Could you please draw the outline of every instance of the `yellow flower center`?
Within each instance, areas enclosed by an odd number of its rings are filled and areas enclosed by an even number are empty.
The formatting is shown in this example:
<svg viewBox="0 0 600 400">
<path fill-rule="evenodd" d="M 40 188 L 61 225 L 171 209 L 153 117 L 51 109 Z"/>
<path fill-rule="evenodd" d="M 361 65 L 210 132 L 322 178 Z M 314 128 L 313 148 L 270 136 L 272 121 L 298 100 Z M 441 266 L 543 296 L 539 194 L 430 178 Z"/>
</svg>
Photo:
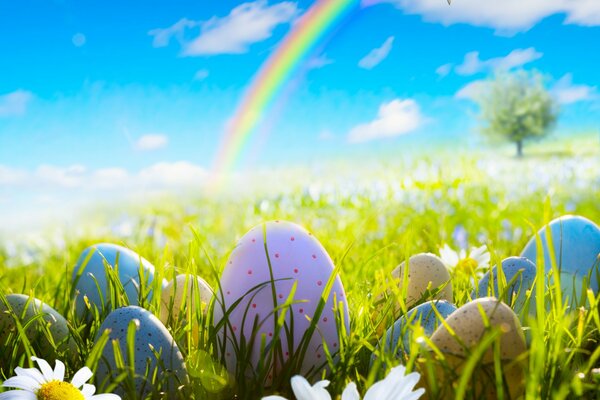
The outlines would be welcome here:
<svg viewBox="0 0 600 400">
<path fill-rule="evenodd" d="M 457 266 L 457 269 L 465 273 L 470 275 L 474 273 L 478 265 L 478 263 L 475 259 L 468 257 L 465 258 L 461 260 L 460 260 Z"/>
<path fill-rule="evenodd" d="M 53 380 L 42 385 L 36 394 L 38 400 L 85 400 L 83 395 L 80 390 L 76 388 L 70 383 L 57 380 Z"/>
</svg>

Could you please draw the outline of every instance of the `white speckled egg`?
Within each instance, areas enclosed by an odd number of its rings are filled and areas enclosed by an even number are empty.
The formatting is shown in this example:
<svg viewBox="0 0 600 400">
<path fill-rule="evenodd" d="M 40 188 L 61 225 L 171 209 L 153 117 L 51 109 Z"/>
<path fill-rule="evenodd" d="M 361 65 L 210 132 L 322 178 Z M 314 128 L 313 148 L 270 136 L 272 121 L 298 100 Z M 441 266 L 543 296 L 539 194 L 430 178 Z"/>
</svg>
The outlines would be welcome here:
<svg viewBox="0 0 600 400">
<path fill-rule="evenodd" d="M 80 256 L 73 271 L 72 278 L 74 282 L 77 295 L 76 300 L 76 310 L 79 317 L 83 317 L 87 313 L 84 299 L 86 295 L 90 304 L 102 311 L 102 303 L 110 310 L 114 307 L 107 302 L 109 294 L 105 265 L 106 262 L 111 268 L 115 268 L 118 259 L 118 272 L 120 281 L 131 305 L 138 305 L 140 281 L 144 284 L 148 299 L 152 296 L 150 285 L 154 278 L 154 266 L 145 259 L 133 251 L 118 245 L 106 243 L 102 243 L 88 247 Z M 143 277 L 139 275 L 140 267 L 143 272 Z"/>
<path fill-rule="evenodd" d="M 479 298 L 493 295 L 508 304 L 512 306 L 513 310 L 521 317 L 527 298 L 527 291 L 532 291 L 529 301 L 529 310 L 523 316 L 535 313 L 535 308 L 534 285 L 536 274 L 536 267 L 529 259 L 522 257 L 509 257 L 502 261 L 501 266 L 506 282 L 508 286 L 505 290 L 504 297 L 499 293 L 497 267 L 492 268 L 490 277 L 490 271 L 486 272 L 479 282 L 477 290 L 472 293 L 472 298 Z"/>
<path fill-rule="evenodd" d="M 311 323 L 309 319 L 319 318 L 316 323 L 317 329 L 312 333 L 301 368 L 296 373 L 304 374 L 320 370 L 327 364 L 322 341 L 327 344 L 328 350 L 333 354 L 338 352 L 339 342 L 334 311 L 334 301 L 343 308 L 345 329 L 349 333 L 349 319 L 344 288 L 338 275 L 334 277 L 333 284 L 321 314 L 315 315 L 321 296 L 334 269 L 333 262 L 318 240 L 302 227 L 286 221 L 272 221 L 256 226 L 241 238 L 226 263 L 221 279 L 222 300 L 215 305 L 214 320 L 216 324 L 223 319 L 223 309 L 231 311 L 225 329 L 221 331 L 221 339 L 225 339 L 224 356 L 228 369 L 233 372 L 236 367 L 236 354 L 232 341 L 238 344 L 244 339 L 251 347 L 251 365 L 248 369 L 257 367 L 260 356 L 260 339 L 264 336 L 267 345 L 279 334 L 283 361 L 295 357 L 301 340 Z M 289 308 L 285 319 L 287 327 L 277 333 L 273 309 L 284 304 L 294 284 L 297 284 L 293 305 Z M 255 318 L 260 322 L 255 341 L 251 340 Z M 281 364 L 271 369 L 266 379 L 267 384 L 271 383 L 272 373 L 277 373 Z M 231 310 L 232 306 L 239 301 L 238 305 Z M 271 361 L 267 365 L 273 367 Z"/>
<path fill-rule="evenodd" d="M 563 294 L 571 299 L 576 297 L 579 301 L 582 297 L 582 290 L 584 278 L 588 281 L 588 286 L 597 295 L 599 291 L 599 279 L 598 270 L 600 266 L 600 228 L 593 222 L 581 216 L 565 216 L 552 220 L 549 225 L 556 263 L 561 272 L 561 287 Z M 543 227 L 538 233 L 544 249 L 544 265 L 547 272 L 551 270 L 551 263 L 549 253 L 547 237 L 547 227 Z M 522 251 L 521 256 L 527 258 L 535 264 L 537 259 L 536 237 L 533 236 Z"/>
<path fill-rule="evenodd" d="M 11 333 L 16 333 L 17 329 L 14 317 L 16 316 L 22 326 L 26 328 L 25 331 L 27 338 L 36 350 L 38 356 L 43 358 L 50 359 L 55 358 L 57 355 L 52 345 L 44 333 L 45 326 L 47 326 L 58 351 L 71 351 L 75 349 L 75 343 L 70 336 L 67 321 L 61 314 L 47 304 L 37 299 L 21 294 L 11 294 L 6 296 L 6 304 L 0 300 L 0 354 L 5 354 L 5 351 L 11 352 L 13 349 L 3 349 L 7 336 Z M 43 315 L 41 318 L 38 317 L 39 313 Z M 8 312 L 11 310 L 14 314 Z"/>
<path fill-rule="evenodd" d="M 422 253 L 410 257 L 407 279 L 406 303 L 408 307 L 414 304 L 418 301 L 425 295 L 428 288 L 432 291 L 442 287 L 438 294 L 433 298 L 445 300 L 453 302 L 453 294 L 451 278 L 448 270 L 440 258 L 433 254 L 429 253 Z M 405 262 L 402 262 L 397 268 L 392 271 L 392 276 L 399 281 L 400 287 L 403 288 L 404 270 Z"/>
<path fill-rule="evenodd" d="M 465 360 L 481 341 L 488 330 L 485 325 L 482 313 L 487 317 L 490 326 L 500 328 L 499 348 L 503 371 L 503 375 L 510 393 L 510 398 L 518 398 L 524 392 L 524 382 L 523 365 L 527 362 L 518 358 L 527 350 L 519 319 L 509 306 L 493 297 L 487 297 L 474 300 L 460 307 L 446 318 L 445 324 L 438 327 L 431 337 L 431 341 L 440 351 L 444 353 L 450 367 L 451 379 L 444 373 L 439 373 L 436 377 L 442 387 L 452 388 L 454 383 L 444 381 L 458 378 L 454 374 L 460 375 Z M 497 398 L 494 381 L 493 346 L 489 346 L 485 351 L 478 366 L 474 372 L 478 375 L 472 379 L 475 398 L 485 398 L 492 399 Z M 451 334 L 446 324 L 455 334 Z"/>
<path fill-rule="evenodd" d="M 115 378 L 122 372 L 117 367 L 112 342 L 117 340 L 122 357 L 126 366 L 135 365 L 135 390 L 140 398 L 155 389 L 150 381 L 152 374 L 145 374 L 147 363 L 152 372 L 158 369 L 159 380 L 167 378 L 166 385 L 161 388 L 169 394 L 169 398 L 173 398 L 179 386 L 188 382 L 188 377 L 183 357 L 177 345 L 168 331 L 158 318 L 148 311 L 138 306 L 127 306 L 115 310 L 110 313 L 100 327 L 96 339 L 96 343 L 105 331 L 109 330 L 109 340 L 103 349 L 102 356 L 98 364 L 96 379 L 98 383 L 107 382 L 114 382 Z M 127 339 L 128 327 L 132 320 L 136 325 L 134 348 L 134 360 L 130 360 L 127 351 Z M 120 387 L 117 392 L 121 394 L 125 391 Z M 161 355 L 157 360 L 155 352 Z M 143 377 L 149 376 L 148 381 Z"/>
<path fill-rule="evenodd" d="M 410 328 L 419 325 L 423 328 L 425 336 L 430 337 L 437 328 L 442 323 L 434 311 L 434 306 L 437 311 L 443 320 L 457 309 L 454 305 L 444 300 L 435 300 L 423 303 L 416 307 L 408 311 L 408 313 L 399 318 L 387 331 L 385 337 L 385 345 L 384 350 L 387 352 L 396 351 L 396 356 L 400 358 L 405 354 L 409 356 L 410 345 L 414 331 Z M 371 358 L 371 365 L 375 359 L 375 352 Z"/>
</svg>

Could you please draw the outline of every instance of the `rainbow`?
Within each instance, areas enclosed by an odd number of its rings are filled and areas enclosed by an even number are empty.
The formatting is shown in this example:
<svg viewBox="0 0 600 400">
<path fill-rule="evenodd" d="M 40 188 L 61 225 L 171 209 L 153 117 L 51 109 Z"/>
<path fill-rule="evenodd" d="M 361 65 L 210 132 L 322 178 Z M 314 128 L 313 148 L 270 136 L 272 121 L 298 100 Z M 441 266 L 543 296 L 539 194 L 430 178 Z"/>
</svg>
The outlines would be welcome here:
<svg viewBox="0 0 600 400">
<path fill-rule="evenodd" d="M 286 83 L 302 63 L 310 56 L 312 51 L 328 33 L 340 23 L 354 9 L 360 5 L 360 0 L 317 0 L 315 4 L 302 16 L 275 51 L 263 64 L 253 80 L 237 109 L 226 130 L 216 157 L 213 169 L 215 179 L 219 181 L 227 173 L 233 169 L 244 148 L 248 145 L 253 132 L 265 113 Z"/>
</svg>

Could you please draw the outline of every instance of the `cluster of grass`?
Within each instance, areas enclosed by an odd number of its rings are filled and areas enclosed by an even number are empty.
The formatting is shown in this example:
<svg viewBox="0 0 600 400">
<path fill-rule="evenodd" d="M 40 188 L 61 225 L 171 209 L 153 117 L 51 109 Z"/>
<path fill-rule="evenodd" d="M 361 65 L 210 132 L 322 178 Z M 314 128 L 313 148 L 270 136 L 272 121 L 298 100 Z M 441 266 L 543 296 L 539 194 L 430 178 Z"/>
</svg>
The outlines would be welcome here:
<svg viewBox="0 0 600 400">
<path fill-rule="evenodd" d="M 400 293 L 390 286 L 390 272 L 409 256 L 423 252 L 437 253 L 444 242 L 454 247 L 487 244 L 494 266 L 506 257 L 518 255 L 537 230 L 551 219 L 566 214 L 579 214 L 599 223 L 600 173 L 596 154 L 575 158 L 553 157 L 518 160 L 456 155 L 385 163 L 356 173 L 352 167 L 342 177 L 324 175 L 323 170 L 280 172 L 257 178 L 273 182 L 272 187 L 238 196 L 165 198 L 153 203 L 110 214 L 101 225 L 98 221 L 83 234 L 61 233 L 59 238 L 48 236 L 44 242 L 18 244 L 9 249 L 0 245 L 0 295 L 25 292 L 49 304 L 68 319 L 77 351 L 68 351 L 56 344 L 57 357 L 64 360 L 71 373 L 86 364 L 96 369 L 100 349 L 93 342 L 103 318 L 100 314 L 90 325 L 75 319 L 71 273 L 78 256 L 90 244 L 109 241 L 130 247 L 156 265 L 156 280 L 187 272 L 201 276 L 218 292 L 218 275 L 235 243 L 249 229 L 262 222 L 275 219 L 294 221 L 312 231 L 329 253 L 338 269 L 347 294 L 351 330 L 340 338 L 341 352 L 330 359 L 331 394 L 339 394 L 350 380 L 356 382 L 362 393 L 388 370 L 399 362 L 424 374 L 434 365 L 448 366 L 441 354 L 415 351 L 400 360 L 394 351 L 376 350 L 381 333 L 407 310 Z M 527 357 L 522 361 L 526 374 L 525 390 L 527 398 L 567 398 L 576 396 L 595 397 L 600 389 L 600 312 L 598 298 L 589 292 L 578 308 L 566 308 L 554 285 L 546 280 L 543 269 L 538 267 L 538 293 L 545 293 L 551 307 L 545 308 L 543 296 L 537 305 L 538 317 L 526 322 L 524 328 L 529 344 Z M 296 372 L 293 367 L 282 370 L 270 387 L 265 388 L 265 370 L 248 375 L 245 365 L 232 374 L 223 367 L 219 352 L 219 335 L 211 320 L 217 302 L 213 302 L 206 317 L 198 307 L 182 318 L 171 318 L 168 327 L 186 359 L 190 382 L 180 393 L 183 398 L 255 398 L 275 392 L 292 398 L 288 379 Z M 12 376 L 15 367 L 29 365 L 28 356 L 41 350 L 18 334 L 0 343 L 0 380 Z M 467 385 L 485 346 L 494 346 L 495 330 L 481 340 L 483 344 L 454 386 L 446 389 L 473 398 L 472 388 Z M 469 301 L 476 276 L 454 275 L 454 302 L 458 307 Z M 502 363 L 496 362 L 491 373 L 500 398 L 510 398 L 500 371 Z M 158 294 L 143 305 L 158 316 L 160 303 Z M 444 391 L 428 387 L 430 398 L 442 397 Z M 1 351 L 22 345 L 27 351 Z M 373 367 L 369 363 L 374 352 L 379 356 Z M 115 382 L 107 382 L 106 390 L 113 390 Z M 149 380 L 160 379 L 149 372 Z M 128 379 L 126 367 L 121 379 Z M 158 391 L 148 396 L 160 397 Z"/>
</svg>

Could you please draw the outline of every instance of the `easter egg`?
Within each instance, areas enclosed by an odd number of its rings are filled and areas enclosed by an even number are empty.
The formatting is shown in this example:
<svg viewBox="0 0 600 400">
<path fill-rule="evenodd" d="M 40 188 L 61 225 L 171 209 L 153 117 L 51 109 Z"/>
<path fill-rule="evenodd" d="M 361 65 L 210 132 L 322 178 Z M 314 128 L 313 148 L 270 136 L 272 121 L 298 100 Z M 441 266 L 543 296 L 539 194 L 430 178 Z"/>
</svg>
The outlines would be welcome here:
<svg viewBox="0 0 600 400">
<path fill-rule="evenodd" d="M 193 275 L 183 274 L 179 274 L 162 289 L 161 298 L 160 319 L 162 323 L 166 325 L 170 317 L 173 322 L 185 323 L 188 317 L 188 312 L 194 322 L 193 335 L 196 340 L 198 333 L 197 318 L 197 310 L 202 315 L 206 315 L 210 301 L 213 295 L 213 291 L 206 281 L 199 277 Z M 196 304 L 198 304 L 199 310 L 196 309 Z"/>
<path fill-rule="evenodd" d="M 256 369 L 261 358 L 261 340 L 265 340 L 264 364 L 269 371 L 264 383 L 269 384 L 282 365 L 272 361 L 276 352 L 282 356 L 283 364 L 304 357 L 296 373 L 319 372 L 326 364 L 324 344 L 333 356 L 339 351 L 339 333 L 336 324 L 336 313 L 342 313 L 344 330 L 349 333 L 349 319 L 345 293 L 340 277 L 335 275 L 333 262 L 323 247 L 313 235 L 298 225 L 283 221 L 270 221 L 254 227 L 240 239 L 227 261 L 221 277 L 222 300 L 218 297 L 214 312 L 214 323 L 220 324 L 220 338 L 224 343 L 224 358 L 228 369 L 234 373 L 238 357 L 247 357 L 251 363 L 243 373 L 250 373 L 252 367 Z M 250 354 L 237 354 L 236 349 L 243 343 Z M 285 313 L 284 326 L 278 328 L 277 321 L 281 313 Z M 332 277 L 330 290 L 324 293 Z M 318 307 L 323 296 L 324 307 Z"/>
<path fill-rule="evenodd" d="M 443 353 L 449 368 L 438 370 L 434 377 L 440 386 L 448 391 L 440 398 L 453 398 L 452 388 L 455 388 L 466 362 L 483 340 L 490 337 L 490 331 L 494 328 L 499 336 L 495 339 L 499 345 L 499 356 L 505 384 L 510 393 L 510 398 L 517 398 L 524 393 L 524 375 L 523 368 L 526 362 L 522 356 L 527 350 L 521 325 L 518 318 L 509 306 L 493 297 L 487 297 L 474 300 L 464 305 L 456 310 L 446 318 L 445 323 L 437 328 L 431 337 L 431 342 Z M 473 371 L 471 391 L 475 398 L 496 399 L 494 365 L 494 341 L 490 341 L 489 345 L 484 349 L 477 366 Z"/>
<path fill-rule="evenodd" d="M 72 275 L 77 295 L 76 300 L 76 312 L 79 317 L 83 317 L 86 313 L 86 299 L 91 307 L 97 307 L 99 311 L 106 310 L 111 310 L 115 307 L 111 302 L 111 292 L 107 278 L 106 268 L 114 271 L 120 283 L 126 296 L 124 303 L 128 305 L 139 305 L 140 283 L 144 287 L 143 292 L 149 300 L 153 294 L 150 285 L 154 278 L 154 266 L 145 259 L 133 251 L 124 247 L 107 243 L 101 243 L 89 247 L 82 253 L 77 262 Z"/>
<path fill-rule="evenodd" d="M 599 289 L 599 279 L 598 270 L 600 266 L 600 228 L 593 222 L 581 216 L 563 216 L 552 221 L 538 232 L 543 248 L 544 267 L 547 272 L 551 271 L 551 260 L 547 235 L 550 231 L 556 265 L 560 272 L 561 289 L 564 296 L 578 303 L 584 296 L 582 289 L 585 281 L 597 296 Z M 537 255 L 536 238 L 534 235 L 529 241 L 520 255 L 536 263 Z"/>
<path fill-rule="evenodd" d="M 118 375 L 124 372 L 118 365 L 116 359 L 122 359 L 126 369 L 133 368 L 136 395 L 140 398 L 156 389 L 152 381 L 152 376 L 156 373 L 158 377 L 158 382 L 162 382 L 161 390 L 167 392 L 170 398 L 174 398 L 179 386 L 188 382 L 188 377 L 183 357 L 177 345 L 168 331 L 158 318 L 148 311 L 138 306 L 126 306 L 115 310 L 110 313 L 99 328 L 95 341 L 97 344 L 104 332 L 108 330 L 108 339 L 102 351 L 102 356 L 98 364 L 96 375 L 96 381 L 100 384 L 109 384 L 115 381 Z M 129 356 L 127 339 L 130 322 L 136 328 L 133 343 L 133 359 Z M 118 347 L 120 354 L 115 355 L 113 341 L 118 341 Z M 116 392 L 122 394 L 127 391 L 121 384 Z"/>
<path fill-rule="evenodd" d="M 423 329 L 425 336 L 430 337 L 437 327 L 441 325 L 441 321 L 447 317 L 457 309 L 454 305 L 444 300 L 437 300 L 423 303 L 416 307 L 408 311 L 408 313 L 399 318 L 386 332 L 386 344 L 385 348 L 388 352 L 396 348 L 398 357 L 404 353 L 408 355 L 413 331 L 411 328 L 420 325 Z M 434 307 L 442 318 L 442 320 L 435 314 Z M 402 344 L 398 343 L 402 340 Z"/>
<path fill-rule="evenodd" d="M 405 301 L 408 308 L 423 298 L 429 299 L 427 296 L 429 292 L 433 292 L 439 290 L 433 299 L 440 299 L 449 301 L 453 301 L 453 294 L 451 278 L 448 270 L 440 258 L 433 254 L 429 253 L 422 253 L 410 257 L 407 274 L 406 293 Z M 404 274 L 405 262 L 402 262 L 397 268 L 392 271 L 392 276 L 399 281 L 401 290 L 404 285 Z"/>
<path fill-rule="evenodd" d="M 498 278 L 498 273 L 496 265 L 491 271 L 486 272 L 479 282 L 478 287 L 472 294 L 472 298 L 479 298 L 491 295 L 498 298 L 510 306 L 520 316 L 526 304 L 527 296 L 527 291 L 533 291 L 536 274 L 536 266 L 529 259 L 522 257 L 510 257 L 502 261 L 501 266 L 505 279 L 507 287 L 503 289 L 503 293 L 499 293 Z M 527 305 L 529 305 L 527 314 L 535 312 L 535 298 L 532 294 Z"/>
<path fill-rule="evenodd" d="M 7 343 L 10 337 L 20 336 L 15 319 L 15 316 L 24 329 L 27 339 L 34 348 L 38 356 L 47 359 L 56 358 L 57 354 L 45 331 L 50 334 L 58 352 L 73 351 L 76 347 L 70 335 L 67 322 L 63 316 L 47 304 L 38 299 L 21 294 L 10 294 L 5 297 L 6 303 L 0 300 L 0 359 L 9 359 L 11 351 L 15 350 L 14 346 L 4 347 L 18 342 Z M 21 353 L 23 348 L 17 347 Z"/>
</svg>

